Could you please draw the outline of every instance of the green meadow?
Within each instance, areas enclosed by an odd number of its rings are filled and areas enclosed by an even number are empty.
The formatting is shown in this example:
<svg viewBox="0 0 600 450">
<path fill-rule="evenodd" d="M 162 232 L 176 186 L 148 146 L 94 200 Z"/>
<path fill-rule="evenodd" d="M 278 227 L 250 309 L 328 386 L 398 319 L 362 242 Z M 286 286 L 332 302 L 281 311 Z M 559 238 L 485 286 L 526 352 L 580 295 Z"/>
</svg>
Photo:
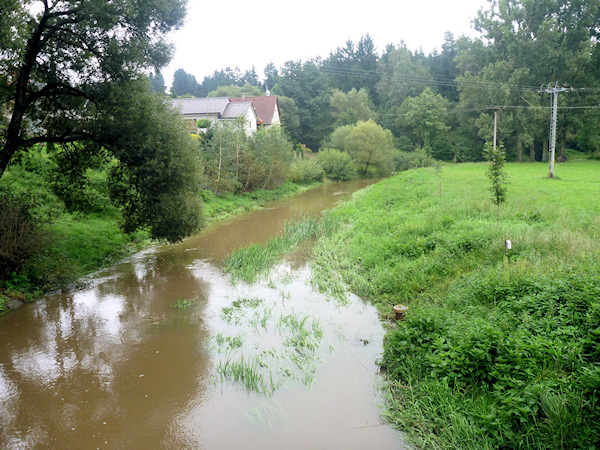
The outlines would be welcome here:
<svg viewBox="0 0 600 450">
<path fill-rule="evenodd" d="M 443 166 L 442 170 L 424 169 L 408 171 L 374 185 L 331 212 L 328 219 L 335 231 L 325 232 L 313 250 L 313 281 L 318 288 L 337 297 L 347 289 L 376 304 L 389 327 L 381 363 L 388 380 L 386 419 L 399 427 L 418 448 L 594 448 L 600 445 L 600 162 L 576 161 L 557 165 L 554 179 L 547 178 L 547 164 L 508 164 L 507 202 L 501 204 L 499 217 L 489 189 L 485 163 Z M 405 321 L 390 320 L 395 303 L 410 306 Z M 513 244 L 509 251 L 504 245 L 507 239 Z"/>
</svg>

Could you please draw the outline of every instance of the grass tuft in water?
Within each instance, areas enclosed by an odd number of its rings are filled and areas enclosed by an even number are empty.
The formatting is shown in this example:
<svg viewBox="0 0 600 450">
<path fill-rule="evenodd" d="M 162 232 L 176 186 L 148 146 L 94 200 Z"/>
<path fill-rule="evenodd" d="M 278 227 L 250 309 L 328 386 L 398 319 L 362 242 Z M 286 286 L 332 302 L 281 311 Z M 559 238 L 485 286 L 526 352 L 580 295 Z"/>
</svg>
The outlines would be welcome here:
<svg viewBox="0 0 600 450">
<path fill-rule="evenodd" d="M 295 249 L 301 242 L 318 237 L 321 231 L 318 219 L 310 216 L 305 216 L 285 224 L 283 234 L 270 240 L 265 244 L 252 244 L 248 246 L 234 251 L 226 259 L 224 264 L 226 272 L 230 274 L 234 282 L 238 280 L 251 284 L 257 282 L 260 276 L 265 274 L 279 262 L 283 254 L 288 253 Z"/>
<path fill-rule="evenodd" d="M 249 391 L 266 394 L 274 392 L 265 381 L 263 375 L 259 372 L 257 359 L 245 360 L 243 354 L 238 361 L 230 358 L 220 361 L 217 367 L 217 372 L 221 378 L 221 382 L 228 380 L 234 383 L 241 384 Z"/>
<path fill-rule="evenodd" d="M 178 300 L 174 303 L 173 308 L 181 311 L 189 308 L 193 305 L 193 301 L 189 299 L 181 299 L 179 300 Z"/>
<path fill-rule="evenodd" d="M 256 309 L 263 304 L 264 300 L 260 298 L 256 297 L 254 298 L 241 298 L 233 301 L 231 306 L 222 308 L 221 316 L 229 325 L 240 325 L 245 319 L 245 312 L 252 309 Z"/>
</svg>

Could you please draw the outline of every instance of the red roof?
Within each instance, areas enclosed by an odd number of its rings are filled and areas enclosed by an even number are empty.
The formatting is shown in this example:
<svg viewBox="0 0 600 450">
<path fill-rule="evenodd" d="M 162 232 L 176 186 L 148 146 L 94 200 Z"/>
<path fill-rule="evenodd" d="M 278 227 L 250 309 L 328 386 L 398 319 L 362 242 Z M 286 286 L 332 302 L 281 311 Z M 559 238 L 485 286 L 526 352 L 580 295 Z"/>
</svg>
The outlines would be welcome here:
<svg viewBox="0 0 600 450">
<path fill-rule="evenodd" d="M 271 125 L 275 111 L 279 113 L 278 96 L 260 96 L 258 97 L 245 97 L 229 98 L 230 102 L 252 102 L 255 108 L 258 117 L 264 125 Z"/>
</svg>

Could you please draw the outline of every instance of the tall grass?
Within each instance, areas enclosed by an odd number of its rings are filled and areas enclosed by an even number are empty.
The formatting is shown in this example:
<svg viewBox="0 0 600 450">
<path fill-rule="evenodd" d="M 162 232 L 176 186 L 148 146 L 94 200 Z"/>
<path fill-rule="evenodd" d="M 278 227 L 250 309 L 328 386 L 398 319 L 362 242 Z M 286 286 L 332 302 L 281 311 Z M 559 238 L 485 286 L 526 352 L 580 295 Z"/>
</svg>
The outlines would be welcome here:
<svg viewBox="0 0 600 450">
<path fill-rule="evenodd" d="M 282 255 L 293 250 L 303 241 L 313 239 L 319 234 L 320 230 L 319 221 L 314 217 L 302 217 L 286 223 L 282 235 L 269 240 L 266 244 L 253 244 L 234 251 L 226 258 L 224 265 L 225 271 L 231 274 L 233 280 L 239 280 L 249 283 L 255 283 L 260 276 L 265 274 L 280 261 Z"/>
<path fill-rule="evenodd" d="M 345 287 L 377 304 L 383 316 L 391 313 L 393 304 L 402 303 L 411 306 L 406 321 L 390 327 L 381 364 L 389 379 L 389 402 L 386 417 L 409 434 L 416 445 L 426 448 L 577 448 L 600 445 L 600 205 L 599 198 L 600 164 L 592 161 L 563 163 L 556 168 L 557 178 L 548 180 L 546 164 L 507 164 L 508 182 L 507 200 L 500 210 L 499 231 L 496 230 L 496 211 L 489 194 L 484 164 L 446 166 L 440 174 L 428 169 L 409 171 L 382 182 L 331 212 L 332 232 L 320 239 L 314 249 L 313 278 L 321 290 L 337 292 Z M 514 248 L 505 254 L 504 240 L 511 239 Z"/>
</svg>

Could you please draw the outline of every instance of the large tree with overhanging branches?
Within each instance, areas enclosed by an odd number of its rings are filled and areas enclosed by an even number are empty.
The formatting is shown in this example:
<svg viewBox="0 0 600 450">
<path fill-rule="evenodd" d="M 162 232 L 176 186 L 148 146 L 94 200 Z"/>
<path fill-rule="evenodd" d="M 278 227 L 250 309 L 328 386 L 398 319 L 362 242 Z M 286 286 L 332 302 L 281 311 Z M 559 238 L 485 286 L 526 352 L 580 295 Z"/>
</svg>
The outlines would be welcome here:
<svg viewBox="0 0 600 450">
<path fill-rule="evenodd" d="M 199 220 L 191 216 L 198 213 L 199 204 L 194 206 L 195 176 L 198 166 L 182 125 L 166 103 L 153 96 L 146 74 L 162 68 L 170 60 L 171 47 L 165 39 L 167 33 L 181 26 L 186 12 L 186 0 L 0 0 L 0 177 L 15 158 L 38 144 L 51 143 L 55 149 L 67 145 L 72 152 L 106 152 L 107 156 L 119 160 L 120 178 L 127 186 L 120 199 L 127 222 L 133 228 L 148 225 L 155 236 L 178 239 L 199 227 Z"/>
</svg>

